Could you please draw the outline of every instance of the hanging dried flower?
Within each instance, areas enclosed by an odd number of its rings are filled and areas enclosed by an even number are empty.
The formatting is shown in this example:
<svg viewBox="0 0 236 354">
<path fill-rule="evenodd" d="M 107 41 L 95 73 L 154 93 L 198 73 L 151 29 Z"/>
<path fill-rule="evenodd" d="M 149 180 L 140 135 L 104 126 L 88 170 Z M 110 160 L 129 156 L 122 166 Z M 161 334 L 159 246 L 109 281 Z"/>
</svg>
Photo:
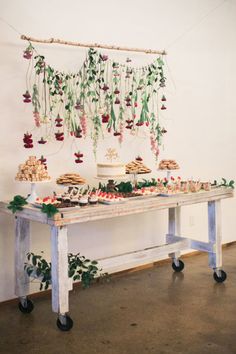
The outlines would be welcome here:
<svg viewBox="0 0 236 354">
<path fill-rule="evenodd" d="M 56 119 L 55 120 L 55 121 L 57 124 L 62 122 L 63 121 L 62 117 L 61 119 L 59 114 L 58 114 Z"/>
<path fill-rule="evenodd" d="M 30 44 L 23 52 L 23 58 L 28 59 L 26 60 L 30 60 L 32 58 L 33 52 L 33 46 Z"/>
<path fill-rule="evenodd" d="M 108 87 L 105 83 L 102 88 L 103 91 L 105 92 L 109 90 L 109 85 Z"/>
<path fill-rule="evenodd" d="M 27 82 L 35 82 L 23 96 L 23 102 L 28 103 L 32 102 L 35 126 L 39 127 L 44 123 L 48 138 L 54 133 L 56 141 L 63 141 L 65 137 L 64 132 L 68 132 L 68 137 L 83 138 L 88 132 L 93 141 L 93 149 L 95 154 L 99 140 L 104 136 L 104 130 L 117 136 L 120 144 L 124 137 L 124 129 L 130 130 L 129 134 L 136 134 L 141 126 L 149 127 L 150 135 L 153 134 L 153 139 L 157 141 L 157 145 L 160 146 L 161 137 L 164 133 L 164 128 L 156 128 L 159 121 L 159 115 L 155 112 L 158 105 L 158 90 L 165 85 L 166 80 L 163 69 L 164 64 L 161 57 L 154 59 L 153 63 L 141 68 L 133 68 L 127 65 L 132 60 L 127 57 L 126 64 L 121 64 L 108 60 L 108 56 L 100 53 L 94 49 L 89 49 L 87 57 L 80 71 L 76 73 L 66 73 L 56 70 L 47 64 L 44 57 L 35 53 L 32 46 L 24 51 L 25 59 L 31 59 L 34 72 L 28 71 Z M 166 100 L 164 93 L 161 97 L 162 104 L 159 109 L 163 111 L 167 108 L 164 104 Z M 36 80 L 32 80 L 31 75 L 36 75 Z M 28 141 L 27 147 L 34 145 Z M 43 139 L 38 141 L 43 145 Z M 55 127 L 60 129 L 54 132 Z M 63 119 L 59 115 L 59 111 Z"/>
<path fill-rule="evenodd" d="M 114 91 L 114 94 L 117 94 L 115 95 L 120 94 L 120 91 L 117 87 Z"/>
<path fill-rule="evenodd" d="M 41 137 L 41 138 L 38 142 L 39 144 L 43 144 L 47 143 L 46 139 L 45 141 L 43 137 Z"/>
<path fill-rule="evenodd" d="M 80 133 L 82 133 L 82 129 L 78 128 L 77 129 L 74 133 L 74 136 L 77 138 L 82 138 L 82 134 Z"/>
<path fill-rule="evenodd" d="M 108 123 L 110 118 L 109 114 L 103 114 L 102 117 L 102 123 Z"/>
<path fill-rule="evenodd" d="M 114 102 L 116 104 L 120 104 L 120 99 L 117 97 Z"/>
<path fill-rule="evenodd" d="M 59 131 L 55 133 L 55 137 L 57 141 L 63 141 L 64 139 L 64 133 Z"/>
<path fill-rule="evenodd" d="M 166 99 L 165 95 L 162 95 L 161 101 L 163 102 L 167 100 Z"/>
<path fill-rule="evenodd" d="M 105 62 L 106 61 L 108 60 L 108 55 L 100 55 L 101 60 Z"/>
<path fill-rule="evenodd" d="M 27 148 L 33 148 L 33 143 L 32 134 L 29 134 L 28 132 L 24 134 L 23 143 L 24 141 L 24 147 Z"/>
<path fill-rule="evenodd" d="M 120 136 L 122 134 L 120 132 L 116 131 L 112 134 L 115 136 Z"/>
<path fill-rule="evenodd" d="M 24 103 L 30 103 L 31 101 L 31 94 L 30 96 L 28 89 L 23 95 L 24 99 L 23 100 Z"/>
<path fill-rule="evenodd" d="M 26 50 L 23 52 L 23 56 L 25 59 L 29 59 L 28 60 L 32 58 L 32 51 L 28 50 Z"/>
<path fill-rule="evenodd" d="M 75 106 L 76 111 L 77 110 L 83 110 L 83 106 L 78 99 Z"/>
</svg>

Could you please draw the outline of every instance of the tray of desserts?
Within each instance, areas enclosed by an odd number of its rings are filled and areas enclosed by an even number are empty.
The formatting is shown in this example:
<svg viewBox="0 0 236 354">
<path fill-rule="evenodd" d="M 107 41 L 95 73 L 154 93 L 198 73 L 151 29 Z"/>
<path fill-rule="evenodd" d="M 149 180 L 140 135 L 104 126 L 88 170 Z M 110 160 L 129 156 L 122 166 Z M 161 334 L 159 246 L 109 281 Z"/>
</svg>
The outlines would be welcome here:
<svg viewBox="0 0 236 354">
<path fill-rule="evenodd" d="M 35 202 L 36 203 L 32 203 L 33 206 L 37 208 L 42 208 L 42 205 L 45 204 L 47 205 L 50 204 L 54 205 L 59 211 L 65 211 L 74 210 L 76 206 L 78 209 L 79 205 L 75 205 L 69 201 L 58 201 L 56 197 L 46 196 L 48 197 L 42 198 L 37 198 Z"/>
<path fill-rule="evenodd" d="M 84 188 L 80 188 L 73 186 L 75 187 L 68 187 L 67 191 L 65 191 L 62 193 L 55 193 L 55 196 L 59 202 L 70 203 L 74 206 L 77 207 L 84 207 L 90 205 L 94 205 L 98 203 L 98 199 L 97 192 Z"/>
<path fill-rule="evenodd" d="M 74 187 L 68 187 L 68 190 L 61 193 L 57 192 L 58 193 L 54 192 L 53 196 L 49 196 L 42 198 L 37 198 L 35 203 L 31 205 L 36 207 L 41 208 L 43 203 L 44 204 L 51 204 L 53 205 L 61 211 L 67 211 L 72 210 L 76 208 L 79 208 L 90 205 L 94 205 L 98 203 L 98 197 L 96 192 L 87 190 L 82 188 Z"/>
<path fill-rule="evenodd" d="M 124 203 L 128 200 L 120 193 L 112 193 L 100 191 L 99 190 L 98 195 L 97 193 L 99 203 L 110 205 Z"/>
</svg>

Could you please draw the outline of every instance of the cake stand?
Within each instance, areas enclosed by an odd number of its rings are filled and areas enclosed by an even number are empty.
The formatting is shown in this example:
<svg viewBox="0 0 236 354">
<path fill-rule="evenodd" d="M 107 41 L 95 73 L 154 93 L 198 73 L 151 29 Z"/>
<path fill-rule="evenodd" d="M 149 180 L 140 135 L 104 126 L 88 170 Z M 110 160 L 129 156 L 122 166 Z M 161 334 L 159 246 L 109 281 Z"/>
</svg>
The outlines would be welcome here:
<svg viewBox="0 0 236 354">
<path fill-rule="evenodd" d="M 73 187 L 77 188 L 85 186 L 85 182 L 84 184 L 55 184 L 59 187 L 66 188 L 75 188 Z"/>
<path fill-rule="evenodd" d="M 175 169 L 171 170 L 167 169 L 157 169 L 158 172 L 166 172 L 166 179 L 169 180 L 172 173 L 180 169 Z"/>
<path fill-rule="evenodd" d="M 138 182 L 138 177 L 141 176 L 145 176 L 150 173 L 152 172 L 147 172 L 149 173 L 132 173 L 126 174 L 132 176 L 132 182 L 134 187 L 136 187 Z"/>
<path fill-rule="evenodd" d="M 47 183 L 51 182 L 51 179 L 47 180 L 41 181 L 18 181 L 20 182 L 27 183 L 31 185 L 31 189 L 30 193 L 27 198 L 26 201 L 29 203 L 35 203 L 35 202 L 38 197 L 36 190 L 36 185 L 39 184 Z"/>
</svg>

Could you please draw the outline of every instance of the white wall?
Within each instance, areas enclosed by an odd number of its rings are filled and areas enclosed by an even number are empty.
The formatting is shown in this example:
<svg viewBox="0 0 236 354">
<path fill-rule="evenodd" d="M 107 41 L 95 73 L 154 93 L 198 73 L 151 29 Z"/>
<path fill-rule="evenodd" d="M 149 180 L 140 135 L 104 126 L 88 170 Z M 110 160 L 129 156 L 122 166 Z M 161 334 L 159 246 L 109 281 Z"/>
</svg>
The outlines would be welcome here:
<svg viewBox="0 0 236 354">
<path fill-rule="evenodd" d="M 183 36 L 180 36 L 198 22 L 212 9 L 221 4 L 221 0 L 169 0 L 95 1 L 57 0 L 25 1 L 0 0 L 0 17 L 12 24 L 20 33 L 41 38 L 55 37 L 84 42 L 94 42 L 157 49 L 168 49 L 168 86 L 165 93 L 168 98 L 168 110 L 165 114 L 165 125 L 168 131 L 165 141 L 165 148 L 160 157 L 173 157 L 181 164 L 181 176 L 200 178 L 205 180 L 223 177 L 236 179 L 235 139 L 236 135 L 236 107 L 235 92 L 236 72 L 235 68 L 236 58 L 236 0 L 229 0 L 210 14 L 197 26 Z M 27 194 L 29 186 L 14 182 L 14 178 L 18 165 L 26 159 L 29 152 L 22 147 L 22 134 L 32 127 L 31 109 L 22 103 L 22 94 L 25 89 L 26 62 L 21 55 L 26 43 L 19 39 L 19 35 L 4 23 L 0 22 L 1 65 L 0 70 L 1 83 L 0 96 L 0 147 L 1 151 L 0 200 L 8 199 L 16 194 Z M 162 212 L 114 219 L 103 222 L 96 222 L 71 227 L 69 241 L 71 252 L 80 252 L 88 257 L 97 258 L 163 242 L 166 229 L 166 212 Z M 13 217 L 1 215 L 0 244 L 0 302 L 14 297 L 13 285 L 14 277 L 13 268 L 14 262 Z M 49 170 L 53 178 L 69 170 L 77 170 L 92 183 L 97 183 L 93 178 L 96 172 L 96 165 L 91 151 L 91 145 L 88 141 L 83 148 L 86 153 L 86 163 L 78 167 L 74 165 L 69 144 L 58 154 L 48 156 Z M 46 56 L 51 65 L 65 70 L 78 68 L 85 55 L 85 49 L 56 46 L 49 46 L 37 44 L 37 50 Z M 183 217 L 183 232 L 200 239 L 206 238 L 207 222 L 204 205 L 185 208 Z M 143 155 L 147 164 L 155 171 L 155 163 L 149 148 L 149 142 L 138 139 L 127 139 L 119 153 L 124 161 L 129 161 L 138 153 Z M 223 201 L 223 232 L 224 242 L 235 240 L 236 218 L 234 217 L 235 199 Z M 49 241 L 49 230 L 45 225 L 32 224 L 32 250 L 36 252 L 43 250 L 48 258 L 50 254 Z M 130 55 L 138 63 L 145 63 L 152 60 L 150 56 L 134 54 Z M 57 146 L 53 144 L 42 148 L 46 155 L 52 154 L 57 150 Z M 40 186 L 39 190 L 42 194 L 50 192 L 56 185 Z M 103 155 L 105 148 L 111 144 L 110 140 L 103 143 L 99 150 L 99 157 Z M 125 54 L 112 53 L 113 58 L 122 59 Z M 35 148 L 34 153 L 38 155 L 43 151 Z M 34 286 L 31 291 L 38 290 Z"/>
</svg>

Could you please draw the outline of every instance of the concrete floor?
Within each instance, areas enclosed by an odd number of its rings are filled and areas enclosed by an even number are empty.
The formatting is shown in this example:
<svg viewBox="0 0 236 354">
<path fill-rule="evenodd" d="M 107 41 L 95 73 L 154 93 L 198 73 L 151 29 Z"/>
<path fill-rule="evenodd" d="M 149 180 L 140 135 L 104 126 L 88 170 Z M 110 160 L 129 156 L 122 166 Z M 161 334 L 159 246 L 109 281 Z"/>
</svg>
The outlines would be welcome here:
<svg viewBox="0 0 236 354">
<path fill-rule="evenodd" d="M 51 312 L 50 297 L 47 295 L 34 299 L 35 308 L 31 314 L 25 315 L 18 311 L 16 303 L 0 304 L 0 353 L 51 354 L 91 354 L 95 353 L 108 354 L 170 354 L 174 353 L 195 354 L 213 353 L 218 354 L 236 354 L 236 245 L 225 248 L 223 254 L 224 269 L 228 275 L 226 282 L 222 284 L 215 283 L 212 277 L 212 272 L 207 265 L 207 255 L 199 255 L 184 259 L 185 269 L 183 273 L 173 273 L 170 263 L 160 265 L 156 267 L 117 277 L 111 279 L 110 283 L 97 284 L 86 290 L 77 287 L 70 295 L 70 314 L 74 321 L 74 328 L 69 332 L 61 332 L 55 325 L 56 315 Z"/>
</svg>

